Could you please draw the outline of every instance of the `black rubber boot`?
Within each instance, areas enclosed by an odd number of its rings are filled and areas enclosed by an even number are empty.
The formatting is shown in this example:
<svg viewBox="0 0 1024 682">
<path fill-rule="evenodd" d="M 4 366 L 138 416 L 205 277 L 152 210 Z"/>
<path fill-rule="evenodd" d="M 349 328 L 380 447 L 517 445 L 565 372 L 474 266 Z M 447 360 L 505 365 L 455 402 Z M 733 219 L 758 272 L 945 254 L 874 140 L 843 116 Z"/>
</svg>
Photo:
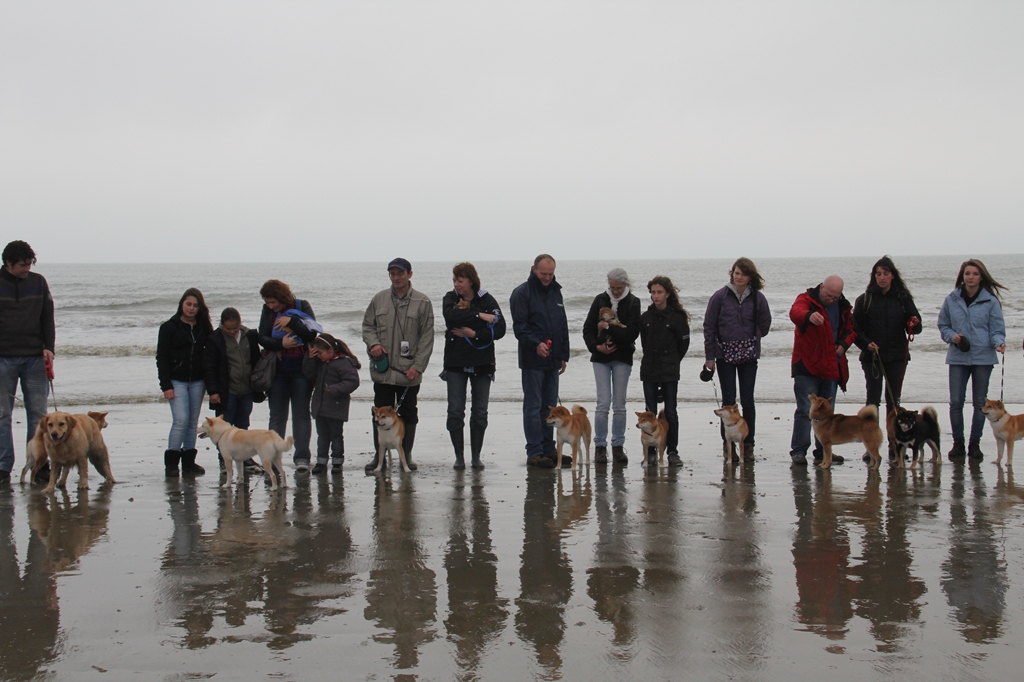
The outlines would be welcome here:
<svg viewBox="0 0 1024 682">
<path fill-rule="evenodd" d="M 205 474 L 205 469 L 196 463 L 197 451 L 195 448 L 186 450 L 181 453 L 181 472 L 183 476 L 201 476 Z"/>
<path fill-rule="evenodd" d="M 457 431 L 450 431 L 450 436 L 454 451 L 455 459 L 454 469 L 459 470 L 465 470 L 464 451 L 464 431 L 461 429 Z"/>
<path fill-rule="evenodd" d="M 182 450 L 166 450 L 164 455 L 165 465 L 165 476 L 169 478 L 177 478 L 179 474 L 178 464 L 182 456 Z"/>
<path fill-rule="evenodd" d="M 647 465 L 649 468 L 658 467 L 658 452 L 657 447 L 651 445 L 648 449 L 648 454 Z"/>
<path fill-rule="evenodd" d="M 484 465 L 481 460 L 481 456 L 485 430 L 474 429 L 471 423 L 470 429 L 471 451 L 472 460 L 470 465 L 474 469 L 485 469 Z"/>
<path fill-rule="evenodd" d="M 377 468 L 378 462 L 379 444 L 376 423 L 374 423 L 372 429 L 374 452 L 371 461 L 364 466 L 364 470 L 367 472 L 372 472 Z M 382 465 L 382 470 L 386 468 L 386 460 L 383 467 Z"/>
<path fill-rule="evenodd" d="M 405 454 L 407 464 L 410 470 L 415 471 L 419 468 L 418 467 L 411 458 L 415 437 L 417 424 L 413 423 L 414 424 L 405 423 L 405 432 L 402 444 Z"/>
<path fill-rule="evenodd" d="M 751 462 L 755 461 L 754 450 L 754 443 L 750 442 L 744 441 L 742 445 L 743 447 L 743 460 L 746 462 Z"/>
</svg>

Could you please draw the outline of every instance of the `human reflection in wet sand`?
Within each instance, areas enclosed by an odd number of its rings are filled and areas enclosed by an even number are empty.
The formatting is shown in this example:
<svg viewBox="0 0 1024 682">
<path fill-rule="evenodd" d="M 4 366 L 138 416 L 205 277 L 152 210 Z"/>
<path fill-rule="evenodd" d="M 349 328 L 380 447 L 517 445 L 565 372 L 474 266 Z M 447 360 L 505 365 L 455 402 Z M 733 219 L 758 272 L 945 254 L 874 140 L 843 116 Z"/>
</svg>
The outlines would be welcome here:
<svg viewBox="0 0 1024 682">
<path fill-rule="evenodd" d="M 966 641 L 976 643 L 990 642 L 1002 636 L 1002 623 L 1007 586 L 1006 563 L 1000 556 L 990 516 L 990 503 L 978 461 L 972 460 L 966 472 L 964 464 L 957 464 L 953 471 L 951 487 L 949 557 L 942 565 L 941 585 L 954 616 L 961 624 L 960 630 Z"/>
<path fill-rule="evenodd" d="M 762 561 L 761 538 L 757 521 L 757 499 L 754 466 L 734 467 L 731 462 L 724 465 L 719 526 L 716 532 L 718 553 L 714 563 L 715 574 L 710 582 L 714 607 L 721 615 L 712 621 L 720 631 L 714 638 L 724 647 L 718 650 L 728 658 L 720 662 L 730 676 L 757 675 L 766 660 L 774 624 L 769 614 L 770 572 Z"/>
<path fill-rule="evenodd" d="M 0 680 L 34 679 L 41 668 L 51 663 L 61 654 L 57 574 L 76 568 L 78 560 L 106 533 L 109 514 L 109 486 L 101 486 L 91 505 L 88 490 L 74 491 L 71 495 L 59 489 L 53 497 L 33 493 L 26 506 L 30 531 L 24 565 L 19 565 L 14 529 L 14 501 L 9 490 L 0 490 Z"/>
<path fill-rule="evenodd" d="M 502 631 L 508 615 L 508 600 L 498 596 L 497 573 L 497 560 L 491 541 L 489 509 L 482 477 L 479 472 L 466 473 L 459 471 L 456 475 L 449 515 L 450 519 L 449 539 L 444 561 L 447 575 L 449 614 L 445 622 L 448 639 L 454 643 L 456 650 L 456 662 L 461 673 L 457 678 L 461 680 L 476 680 L 482 654 Z"/>
<path fill-rule="evenodd" d="M 908 530 L 916 519 L 919 501 L 908 492 L 907 478 L 914 473 L 892 470 L 887 480 L 883 525 L 875 508 L 875 499 L 878 495 L 879 477 L 872 475 L 869 480 L 865 497 L 869 502 L 861 517 L 865 530 L 862 542 L 862 562 L 849 571 L 860 578 L 854 599 L 854 613 L 870 622 L 870 633 L 879 644 L 878 651 L 897 652 L 900 643 L 920 631 L 907 625 L 919 620 L 922 603 L 920 598 L 926 591 L 925 581 L 913 575 L 913 559 L 908 538 Z"/>
<path fill-rule="evenodd" d="M 850 543 L 846 527 L 841 523 L 832 492 L 830 471 L 816 470 L 809 472 L 800 466 L 792 469 L 794 499 L 797 513 L 797 522 L 793 542 L 793 553 L 798 595 L 796 609 L 798 621 L 806 626 L 808 631 L 815 632 L 835 641 L 844 639 L 852 613 L 851 600 L 857 589 L 856 583 L 849 577 Z M 835 644 L 828 650 L 840 653 L 844 648 Z M 816 477 L 816 486 L 812 492 L 811 475 Z"/>
<path fill-rule="evenodd" d="M 202 533 L 195 488 L 190 484 L 168 483 L 168 497 L 174 529 L 163 563 L 163 598 L 176 613 L 175 624 L 185 630 L 183 645 L 188 648 L 206 648 L 221 641 L 259 641 L 276 650 L 286 649 L 300 641 L 312 639 L 314 634 L 299 631 L 300 627 L 345 611 L 333 601 L 350 595 L 349 582 L 354 572 L 346 570 L 352 544 L 340 489 L 335 495 L 326 485 L 318 487 L 318 505 L 314 513 L 308 480 L 288 489 L 271 493 L 264 512 L 253 515 L 251 495 L 256 494 L 243 486 L 219 493 L 217 526 L 213 533 Z M 263 619 L 264 631 L 245 630 L 251 615 Z M 239 632 L 218 638 L 209 634 L 219 624 Z M 294 514 L 289 518 L 286 494 L 292 491 Z"/>
<path fill-rule="evenodd" d="M 533 646 L 539 664 L 543 669 L 539 676 L 543 679 L 558 679 L 561 675 L 562 660 L 560 651 L 566 628 L 564 617 L 565 608 L 572 593 L 572 571 L 563 549 L 561 535 L 555 528 L 557 472 L 530 468 L 527 472 L 527 488 L 524 503 L 524 536 L 520 570 L 521 592 L 516 602 L 517 610 L 515 618 L 517 634 L 522 641 Z"/>
<path fill-rule="evenodd" d="M 433 641 L 436 633 L 432 626 L 436 618 L 436 575 L 426 564 L 427 558 L 418 533 L 417 523 L 415 479 L 408 476 L 394 477 L 377 474 L 373 519 L 374 547 L 368 583 L 364 616 L 385 631 L 373 635 L 374 642 L 394 645 L 393 667 L 402 671 L 418 666 L 420 645 Z"/>
<path fill-rule="evenodd" d="M 678 480 L 683 468 L 671 468 L 653 472 L 645 472 L 638 513 L 642 540 L 639 558 L 642 568 L 641 588 L 644 592 L 643 606 L 646 631 L 641 639 L 650 648 L 646 653 L 650 661 L 657 666 L 664 667 L 681 664 L 679 633 L 685 630 L 684 603 L 687 596 L 684 592 L 687 562 L 679 553 L 687 522 L 687 513 L 680 498 Z"/>
<path fill-rule="evenodd" d="M 595 546 L 594 566 L 588 569 L 587 592 L 594 602 L 594 610 L 599 619 L 612 625 L 613 656 L 623 661 L 632 659 L 635 654 L 634 645 L 637 635 L 637 611 L 634 600 L 640 577 L 631 543 L 637 529 L 631 521 L 629 511 L 629 499 L 622 467 L 614 467 L 608 476 L 596 476 L 595 493 L 598 534 Z"/>
</svg>

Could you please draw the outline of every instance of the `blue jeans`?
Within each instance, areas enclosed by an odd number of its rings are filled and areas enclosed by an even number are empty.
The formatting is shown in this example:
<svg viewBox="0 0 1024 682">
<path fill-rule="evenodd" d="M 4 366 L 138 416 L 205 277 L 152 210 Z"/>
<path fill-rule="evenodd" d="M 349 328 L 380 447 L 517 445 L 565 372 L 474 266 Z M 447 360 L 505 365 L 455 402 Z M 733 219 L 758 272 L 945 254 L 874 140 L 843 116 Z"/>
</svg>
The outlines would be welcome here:
<svg viewBox="0 0 1024 682">
<path fill-rule="evenodd" d="M 678 454 L 678 443 L 679 425 L 677 409 L 677 403 L 678 381 L 664 382 L 642 381 L 643 386 L 646 410 L 655 414 L 658 414 L 659 393 L 664 403 L 665 417 L 669 425 L 666 441 L 666 451 L 671 454 Z"/>
<path fill-rule="evenodd" d="M 790 453 L 791 457 L 800 456 L 805 456 L 811 442 L 811 421 L 809 416 L 810 404 L 809 395 L 813 393 L 818 396 L 834 399 L 837 391 L 837 385 L 835 381 L 812 376 L 795 376 L 794 381 L 794 392 L 797 406 L 795 411 Z M 815 438 L 815 450 L 821 450 L 820 442 Z"/>
<path fill-rule="evenodd" d="M 459 371 L 445 370 L 448 402 L 447 421 L 446 425 L 449 432 L 457 431 L 462 432 L 464 428 L 467 393 L 467 383 L 471 385 L 472 393 L 472 400 L 470 422 L 470 428 L 473 433 L 482 433 L 486 430 L 488 423 L 488 415 L 489 393 L 492 381 L 491 375 L 470 375 Z"/>
<path fill-rule="evenodd" d="M 626 416 L 626 396 L 628 383 L 632 368 L 630 364 L 619 361 L 613 361 L 606 363 L 592 362 L 596 384 L 596 401 L 594 446 L 607 447 L 607 440 L 609 407 L 613 413 L 611 446 L 622 446 L 625 442 Z"/>
<path fill-rule="evenodd" d="M 229 394 L 225 404 L 218 405 L 215 411 L 217 415 L 222 417 L 228 423 L 240 429 L 247 430 L 250 425 L 250 417 L 253 407 L 253 400 L 251 392 L 250 394 L 240 395 Z"/>
<path fill-rule="evenodd" d="M 739 384 L 739 395 L 742 408 L 743 416 L 749 428 L 749 432 L 745 442 L 752 444 L 755 442 L 755 433 L 756 411 L 754 400 L 754 393 L 757 371 L 757 360 L 735 366 L 722 360 L 718 360 L 716 366 L 722 391 L 722 405 L 735 405 L 737 397 L 737 377 Z M 723 426 L 723 441 L 724 439 L 724 424 Z"/>
<path fill-rule="evenodd" d="M 318 438 L 317 443 L 317 463 L 327 464 L 330 457 L 334 464 L 340 466 L 344 460 L 344 420 L 327 417 L 316 417 L 315 421 Z"/>
<path fill-rule="evenodd" d="M 27 416 L 27 432 L 26 443 L 32 438 L 38 423 L 47 414 L 48 382 L 46 377 L 43 356 L 39 355 L 34 357 L 0 357 L 0 471 L 11 472 L 15 461 L 12 422 L 16 390 L 20 380 L 21 389 Z"/>
<path fill-rule="evenodd" d="M 556 369 L 522 369 L 523 407 L 523 423 L 526 446 L 527 458 L 544 455 L 555 455 L 555 446 L 553 435 L 553 426 L 549 425 L 545 421 L 549 415 L 550 407 L 558 405 L 558 395 L 559 375 Z"/>
<path fill-rule="evenodd" d="M 172 381 L 174 396 L 169 402 L 172 415 L 172 424 L 168 439 L 168 450 L 194 450 L 197 436 L 196 430 L 199 417 L 202 410 L 205 391 L 205 382 L 200 380 L 190 382 Z"/>
<path fill-rule="evenodd" d="M 985 405 L 990 378 L 993 368 L 989 365 L 949 365 L 949 384 L 950 400 L 949 415 L 952 433 L 955 440 L 964 440 L 964 420 L 963 413 L 968 379 L 971 379 L 972 389 L 973 414 L 971 422 L 970 442 L 979 442 L 983 433 L 986 417 L 980 410 Z"/>
<path fill-rule="evenodd" d="M 311 459 L 310 442 L 312 431 L 312 422 L 310 412 L 310 402 L 314 384 L 298 370 L 282 370 L 279 364 L 272 386 L 268 394 L 269 412 L 269 428 L 284 437 L 289 415 L 289 403 L 292 411 L 292 433 L 294 441 L 293 463 L 303 462 L 309 463 Z"/>
</svg>

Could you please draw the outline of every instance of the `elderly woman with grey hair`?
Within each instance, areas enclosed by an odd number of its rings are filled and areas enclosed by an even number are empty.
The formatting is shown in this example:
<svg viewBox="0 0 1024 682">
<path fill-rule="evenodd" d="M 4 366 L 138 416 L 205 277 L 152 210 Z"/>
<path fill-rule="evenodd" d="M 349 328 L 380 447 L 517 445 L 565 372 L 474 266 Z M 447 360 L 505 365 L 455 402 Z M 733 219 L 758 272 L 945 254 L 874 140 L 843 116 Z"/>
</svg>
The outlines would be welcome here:
<svg viewBox="0 0 1024 682">
<path fill-rule="evenodd" d="M 597 405 L 595 415 L 595 462 L 599 464 L 608 463 L 607 446 L 609 408 L 613 414 L 611 443 L 614 462 L 624 464 L 628 461 L 624 449 L 626 421 L 626 396 L 629 377 L 631 373 L 636 340 L 639 334 L 640 300 L 630 292 L 630 278 L 623 268 L 614 268 L 607 273 L 608 289 L 595 297 L 583 327 L 583 337 L 591 356 L 596 382 Z"/>
</svg>

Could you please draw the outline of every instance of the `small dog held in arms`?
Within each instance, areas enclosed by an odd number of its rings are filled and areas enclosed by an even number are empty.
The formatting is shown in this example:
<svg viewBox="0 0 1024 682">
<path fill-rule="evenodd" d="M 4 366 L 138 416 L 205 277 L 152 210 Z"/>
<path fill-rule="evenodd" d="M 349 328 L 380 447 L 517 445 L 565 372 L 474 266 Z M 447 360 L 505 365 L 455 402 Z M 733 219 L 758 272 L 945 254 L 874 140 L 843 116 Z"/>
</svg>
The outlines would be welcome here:
<svg viewBox="0 0 1024 682">
<path fill-rule="evenodd" d="M 255 456 L 259 457 L 265 472 L 269 477 L 272 491 L 279 487 L 274 467 L 280 472 L 280 486 L 285 487 L 286 479 L 283 466 L 283 454 L 292 448 L 294 439 L 290 436 L 285 439 L 272 430 L 243 430 L 233 426 L 220 417 L 207 417 L 198 431 L 199 438 L 209 438 L 219 450 L 225 462 L 226 482 L 220 487 L 227 488 L 232 485 L 234 469 L 237 469 L 240 481 L 244 482 L 244 466 L 246 461 Z"/>
<path fill-rule="evenodd" d="M 997 442 L 997 454 L 996 463 L 1000 464 L 1005 446 L 1007 461 L 1007 466 L 1012 466 L 1014 441 L 1024 438 L 1024 415 L 1010 415 L 1006 410 L 1002 400 L 987 400 L 982 411 L 990 422 Z"/>
<path fill-rule="evenodd" d="M 393 407 L 389 406 L 372 408 L 374 422 L 377 430 L 378 440 L 377 467 L 373 470 L 374 474 L 383 470 L 386 453 L 393 451 L 398 451 L 402 469 L 406 474 L 411 471 L 408 465 L 403 445 L 405 433 L 405 426 L 404 421 Z"/>
<path fill-rule="evenodd" d="M 627 327 L 618 319 L 617 314 L 611 307 L 602 307 L 599 311 L 598 321 L 602 322 L 606 322 L 609 326 L 613 326 L 621 328 Z M 609 341 L 609 335 L 607 329 L 600 331 L 596 340 L 597 345 L 601 345 Z"/>
<path fill-rule="evenodd" d="M 562 464 L 562 449 L 563 443 L 570 442 L 572 459 L 571 467 L 575 471 L 580 452 L 580 443 L 581 439 L 586 450 L 587 464 L 589 468 L 590 460 L 591 424 L 587 416 L 587 411 L 582 406 L 574 404 L 570 410 L 562 406 L 550 407 L 549 415 L 546 422 L 555 427 L 556 453 L 557 451 L 556 468 L 560 469 Z"/>
<path fill-rule="evenodd" d="M 78 490 L 88 489 L 88 463 L 91 458 L 97 468 L 108 480 L 113 481 L 109 466 L 109 457 L 98 423 L 87 415 L 74 415 L 62 412 L 53 412 L 44 417 L 37 428 L 43 430 L 43 448 L 47 457 L 51 463 L 50 483 L 43 489 L 43 493 L 53 493 L 63 468 L 77 465 L 79 472 Z"/>
<path fill-rule="evenodd" d="M 643 452 L 642 467 L 652 466 L 654 454 L 652 450 L 657 448 L 659 466 L 664 466 L 664 456 L 669 426 L 663 409 L 656 415 L 648 411 L 635 413 L 638 418 L 637 427 L 641 432 L 640 436 Z"/>
<path fill-rule="evenodd" d="M 44 420 L 40 420 L 33 438 L 28 443 L 26 454 L 26 463 L 21 473 L 21 483 L 25 483 L 26 475 L 31 472 L 30 482 L 35 480 L 36 475 L 48 460 L 45 448 L 45 440 L 46 432 L 42 425 Z M 103 448 L 90 448 L 89 458 L 97 472 L 111 482 L 116 482 L 112 477 L 107 450 Z M 108 412 L 101 412 L 90 411 L 86 414 L 102 429 L 107 427 L 106 417 Z M 58 486 L 63 488 L 71 468 L 60 465 L 57 467 L 63 469 Z"/>
<path fill-rule="evenodd" d="M 819 467 L 823 469 L 830 468 L 832 461 L 832 445 L 859 442 L 864 444 L 871 458 L 870 469 L 877 470 L 881 460 L 879 448 L 883 440 L 883 434 L 879 425 L 877 408 L 873 405 L 868 405 L 860 409 L 856 417 L 834 413 L 831 399 L 810 394 L 811 405 L 809 413 L 814 433 L 823 446 L 823 459 Z"/>
<path fill-rule="evenodd" d="M 923 453 L 925 445 L 930 446 L 932 453 L 931 462 L 940 461 L 940 428 L 936 410 L 930 406 L 923 407 L 920 412 L 897 406 L 887 416 L 887 429 L 890 441 L 894 446 L 896 453 L 896 465 L 901 468 L 905 467 L 906 449 L 910 448 L 912 452 L 912 462 L 909 468 L 914 469 L 919 460 L 923 462 Z"/>
<path fill-rule="evenodd" d="M 723 425 L 725 438 L 723 442 L 723 452 L 726 463 L 731 462 L 732 449 L 731 444 L 735 444 L 736 449 L 742 452 L 743 444 L 749 433 L 749 428 L 737 405 L 733 404 L 724 406 L 713 411 L 716 415 L 720 417 Z M 740 467 L 745 458 L 739 457 Z"/>
</svg>

